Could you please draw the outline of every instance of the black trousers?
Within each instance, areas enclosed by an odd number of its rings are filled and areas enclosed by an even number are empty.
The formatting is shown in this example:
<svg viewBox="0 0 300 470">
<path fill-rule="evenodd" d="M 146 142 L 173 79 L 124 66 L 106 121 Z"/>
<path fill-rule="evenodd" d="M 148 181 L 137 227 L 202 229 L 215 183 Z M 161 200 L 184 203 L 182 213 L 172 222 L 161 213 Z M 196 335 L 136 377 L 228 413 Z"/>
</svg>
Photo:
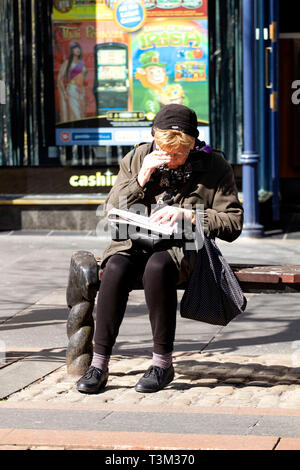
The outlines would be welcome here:
<svg viewBox="0 0 300 470">
<path fill-rule="evenodd" d="M 170 353 L 173 349 L 176 325 L 177 297 L 176 285 L 178 278 L 178 270 L 168 251 L 163 251 L 148 255 L 140 255 L 126 256 L 117 254 L 110 257 L 105 266 L 98 296 L 97 307 L 96 328 L 94 338 L 94 349 L 97 354 L 110 355 L 118 335 L 120 326 L 123 319 L 127 304 L 129 293 L 134 288 L 134 283 L 138 277 L 142 277 L 153 337 L 153 351 L 158 354 Z"/>
</svg>

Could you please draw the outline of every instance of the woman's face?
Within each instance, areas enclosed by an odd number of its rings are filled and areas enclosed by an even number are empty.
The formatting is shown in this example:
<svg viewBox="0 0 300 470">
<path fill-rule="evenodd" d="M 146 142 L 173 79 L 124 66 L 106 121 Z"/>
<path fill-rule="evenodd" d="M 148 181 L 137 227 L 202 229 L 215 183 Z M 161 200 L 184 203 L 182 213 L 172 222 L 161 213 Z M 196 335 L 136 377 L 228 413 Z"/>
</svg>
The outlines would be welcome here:
<svg viewBox="0 0 300 470">
<path fill-rule="evenodd" d="M 165 151 L 171 158 L 171 162 L 167 166 L 171 169 L 175 169 L 183 165 L 186 161 L 189 155 L 190 151 L 194 146 L 194 144 L 187 148 L 188 147 L 179 147 L 175 149 L 172 149 L 172 151 L 169 151 L 160 146 L 156 144 L 156 145 L 159 149 Z"/>
<path fill-rule="evenodd" d="M 74 55 L 78 57 L 81 55 L 81 50 L 79 46 L 75 46 L 72 50 L 73 54 Z"/>
</svg>

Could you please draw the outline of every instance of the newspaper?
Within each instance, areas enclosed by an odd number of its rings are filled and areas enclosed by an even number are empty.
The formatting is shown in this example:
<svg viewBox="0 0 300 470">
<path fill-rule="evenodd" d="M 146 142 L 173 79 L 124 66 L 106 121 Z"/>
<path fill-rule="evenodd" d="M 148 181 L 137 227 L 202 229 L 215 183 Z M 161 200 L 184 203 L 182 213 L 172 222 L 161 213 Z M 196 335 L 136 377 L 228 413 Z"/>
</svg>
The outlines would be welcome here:
<svg viewBox="0 0 300 470">
<path fill-rule="evenodd" d="M 168 235 L 170 236 L 181 232 L 178 227 L 178 223 L 176 222 L 172 226 L 168 223 L 163 223 L 165 224 L 150 221 L 149 217 L 137 214 L 131 211 L 114 208 L 112 208 L 108 213 L 107 217 L 109 222 L 113 224 L 129 224 L 135 226 L 154 232 L 164 235 Z"/>
</svg>

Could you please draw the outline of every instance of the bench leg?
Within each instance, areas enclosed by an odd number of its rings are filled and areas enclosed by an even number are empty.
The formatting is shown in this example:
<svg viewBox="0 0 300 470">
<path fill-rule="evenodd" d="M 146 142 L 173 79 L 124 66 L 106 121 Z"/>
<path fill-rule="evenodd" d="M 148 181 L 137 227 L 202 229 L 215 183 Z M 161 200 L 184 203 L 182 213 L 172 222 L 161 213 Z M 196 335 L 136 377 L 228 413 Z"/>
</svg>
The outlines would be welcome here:
<svg viewBox="0 0 300 470">
<path fill-rule="evenodd" d="M 71 259 L 67 292 L 67 304 L 69 309 L 69 313 L 67 323 L 67 333 L 69 341 L 66 354 L 66 361 L 68 373 L 72 375 L 82 375 L 91 363 L 93 351 L 93 347 L 92 343 L 94 331 L 93 311 L 96 297 L 99 286 L 98 266 L 95 258 L 92 253 L 85 251 L 74 252 Z"/>
</svg>

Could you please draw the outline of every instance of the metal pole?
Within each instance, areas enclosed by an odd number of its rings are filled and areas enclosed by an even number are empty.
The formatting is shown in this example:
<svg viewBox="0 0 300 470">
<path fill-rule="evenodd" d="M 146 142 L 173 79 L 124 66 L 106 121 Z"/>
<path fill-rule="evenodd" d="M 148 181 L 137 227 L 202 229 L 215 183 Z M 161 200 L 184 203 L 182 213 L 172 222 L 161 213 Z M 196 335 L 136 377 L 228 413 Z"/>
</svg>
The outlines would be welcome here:
<svg viewBox="0 0 300 470">
<path fill-rule="evenodd" d="M 242 236 L 259 238 L 263 236 L 263 226 L 259 224 L 258 185 L 257 168 L 260 158 L 257 152 L 256 117 L 257 113 L 255 87 L 256 80 L 255 41 L 255 0 L 243 0 L 243 60 L 244 92 L 244 150 L 240 160 L 243 165 L 242 177 L 243 183 L 244 226 Z"/>
</svg>

